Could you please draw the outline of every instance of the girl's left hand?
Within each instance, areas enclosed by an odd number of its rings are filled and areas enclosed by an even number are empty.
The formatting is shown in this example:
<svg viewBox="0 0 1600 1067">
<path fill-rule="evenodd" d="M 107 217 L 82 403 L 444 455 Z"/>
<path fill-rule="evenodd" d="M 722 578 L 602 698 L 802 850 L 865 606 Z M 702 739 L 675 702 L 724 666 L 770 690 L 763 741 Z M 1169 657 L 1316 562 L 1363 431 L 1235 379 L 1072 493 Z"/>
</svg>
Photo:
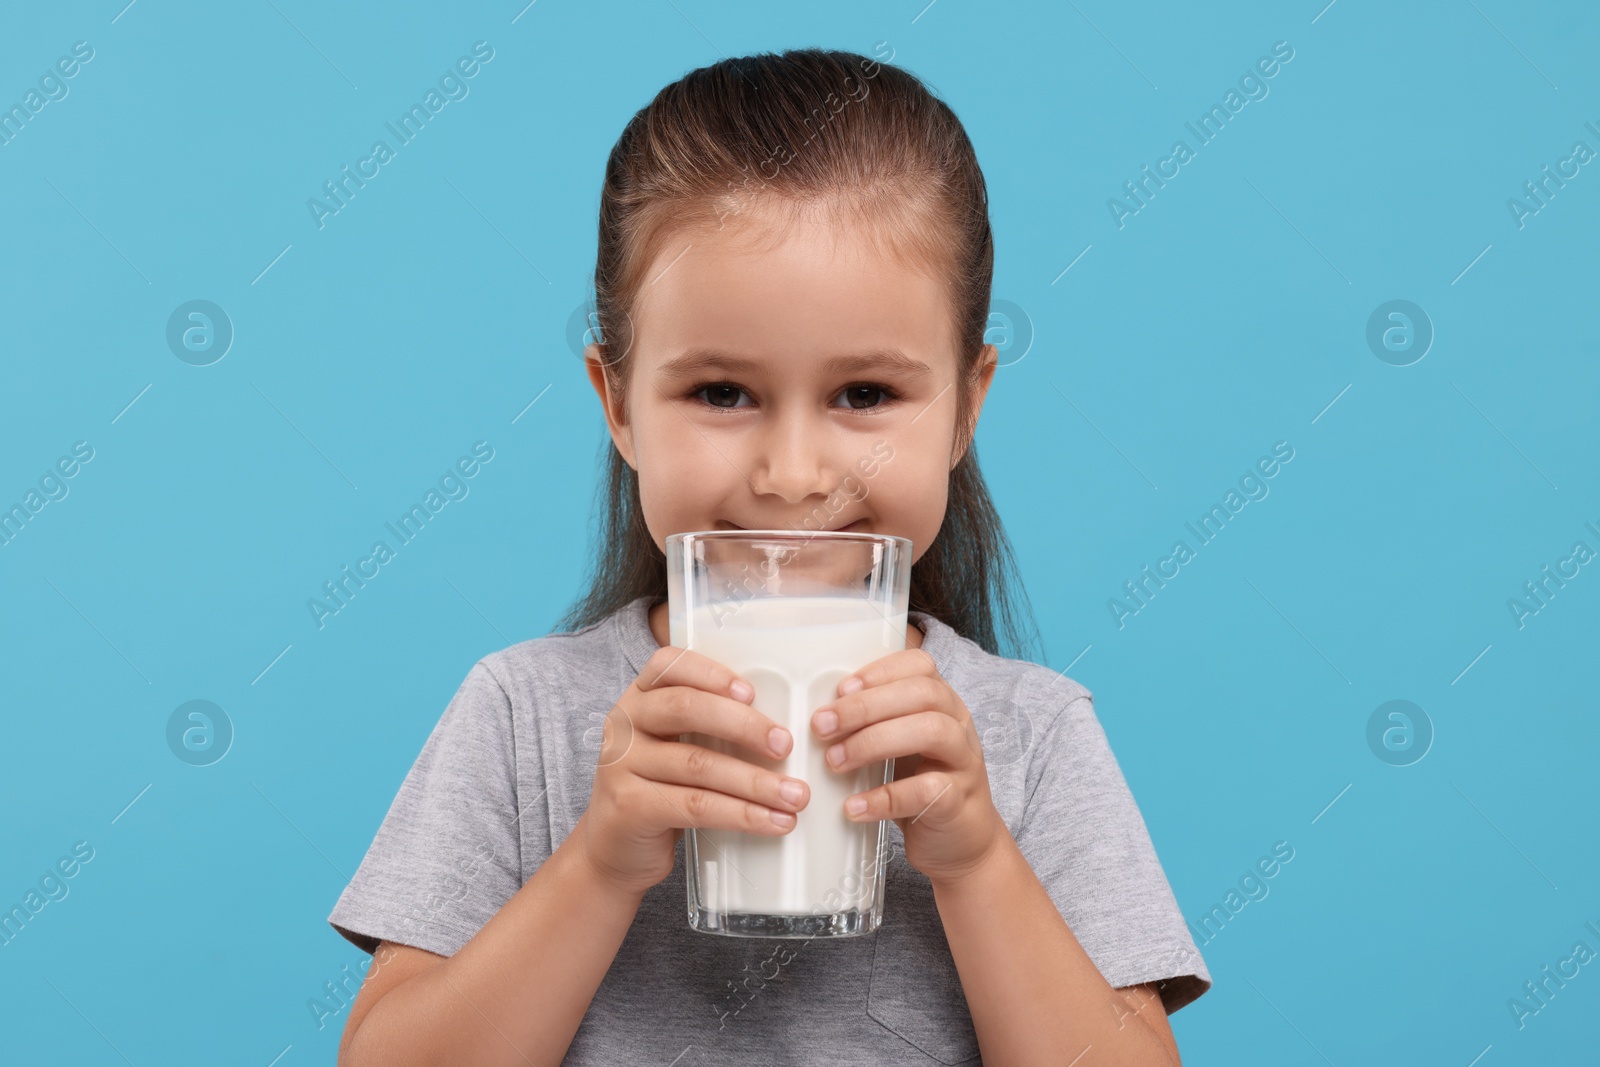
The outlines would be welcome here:
<svg viewBox="0 0 1600 1067">
<path fill-rule="evenodd" d="M 918 648 L 891 653 L 867 665 L 839 683 L 840 697 L 812 713 L 813 733 L 830 743 L 826 761 L 833 772 L 849 771 L 893 758 L 897 760 L 893 782 L 848 798 L 845 814 L 854 823 L 893 819 L 903 831 L 907 862 L 935 882 L 955 880 L 977 869 L 1009 830 L 993 804 L 981 744 L 967 706 L 939 673 L 930 654 Z M 866 802 L 860 812 L 850 811 L 851 803 Z"/>
</svg>

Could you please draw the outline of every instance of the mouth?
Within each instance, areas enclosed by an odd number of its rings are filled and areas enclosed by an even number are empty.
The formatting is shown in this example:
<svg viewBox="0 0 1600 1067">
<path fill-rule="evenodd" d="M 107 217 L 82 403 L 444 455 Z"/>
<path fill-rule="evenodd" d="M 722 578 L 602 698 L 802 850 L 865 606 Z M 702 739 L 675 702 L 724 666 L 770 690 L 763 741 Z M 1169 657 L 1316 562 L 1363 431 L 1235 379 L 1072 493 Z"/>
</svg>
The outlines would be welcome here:
<svg viewBox="0 0 1600 1067">
<path fill-rule="evenodd" d="M 855 520 L 843 526 L 832 528 L 822 532 L 851 532 L 863 528 L 866 523 L 866 518 Z M 738 531 L 747 529 L 743 527 L 725 520 L 718 520 L 713 529 Z"/>
</svg>

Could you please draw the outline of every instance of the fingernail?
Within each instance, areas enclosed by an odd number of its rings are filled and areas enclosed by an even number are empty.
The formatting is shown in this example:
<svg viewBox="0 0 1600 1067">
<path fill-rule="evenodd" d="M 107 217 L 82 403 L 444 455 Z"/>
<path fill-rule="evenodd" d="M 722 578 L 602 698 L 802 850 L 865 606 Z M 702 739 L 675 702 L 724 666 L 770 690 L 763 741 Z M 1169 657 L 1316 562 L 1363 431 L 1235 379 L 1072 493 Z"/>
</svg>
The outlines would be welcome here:
<svg viewBox="0 0 1600 1067">
<path fill-rule="evenodd" d="M 827 760 L 830 765 L 836 766 L 843 760 L 845 753 L 844 745 L 841 743 L 835 745 L 828 749 L 826 756 Z"/>
<path fill-rule="evenodd" d="M 793 814 L 772 810 L 770 813 L 773 823 L 778 826 L 784 828 L 789 828 L 795 825 L 796 819 Z"/>
<path fill-rule="evenodd" d="M 815 726 L 820 736 L 827 736 L 833 733 L 838 727 L 838 717 L 836 713 L 830 710 L 824 710 L 817 713 L 814 720 Z"/>
<path fill-rule="evenodd" d="M 859 815 L 865 812 L 868 804 L 864 797 L 856 796 L 846 800 L 846 808 L 849 813 L 853 815 Z"/>
<path fill-rule="evenodd" d="M 863 683 L 858 677 L 852 676 L 843 680 L 839 685 L 838 690 L 841 695 L 848 695 L 857 691 L 863 688 Z"/>
<path fill-rule="evenodd" d="M 787 751 L 790 738 L 789 732 L 784 728 L 775 726 L 769 732 L 769 746 L 774 753 L 781 756 Z"/>
<path fill-rule="evenodd" d="M 734 698 L 743 702 L 748 702 L 752 700 L 754 695 L 754 691 L 752 686 L 742 680 L 735 680 L 730 687 L 731 694 Z"/>
<path fill-rule="evenodd" d="M 798 805 L 804 794 L 804 788 L 801 782 L 793 780 L 785 780 L 780 786 L 780 793 L 786 802 Z"/>
</svg>

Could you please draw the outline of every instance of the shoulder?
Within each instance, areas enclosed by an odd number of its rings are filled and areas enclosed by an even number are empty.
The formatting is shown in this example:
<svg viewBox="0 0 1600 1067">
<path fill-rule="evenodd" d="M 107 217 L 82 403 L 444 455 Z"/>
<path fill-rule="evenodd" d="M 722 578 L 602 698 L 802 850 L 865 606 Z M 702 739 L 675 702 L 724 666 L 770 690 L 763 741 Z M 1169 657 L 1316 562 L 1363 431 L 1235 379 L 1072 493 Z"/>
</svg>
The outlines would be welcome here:
<svg viewBox="0 0 1600 1067">
<path fill-rule="evenodd" d="M 622 662 L 622 655 L 609 618 L 575 631 L 553 633 L 520 642 L 489 653 L 477 661 L 470 672 L 495 681 L 510 696 L 553 686 L 593 688 L 597 679 L 613 661 Z"/>
<path fill-rule="evenodd" d="M 603 741 L 605 720 L 613 704 L 637 674 L 630 666 L 617 618 L 613 615 L 576 631 L 551 633 L 490 652 L 474 663 L 463 684 L 468 700 L 482 705 L 478 714 L 492 714 L 503 723 L 502 729 L 529 781 L 540 777 L 549 764 L 587 766 Z"/>
<path fill-rule="evenodd" d="M 946 679 L 971 706 L 974 702 L 990 707 L 1005 704 L 1034 720 L 1043 729 L 1070 709 L 1075 715 L 1092 715 L 1092 691 L 1062 671 L 1032 661 L 995 655 L 937 619 L 922 617 L 919 624 L 926 630 L 925 644 Z"/>
<path fill-rule="evenodd" d="M 996 800 L 1014 827 L 1019 824 L 1024 804 L 1052 764 L 1062 765 L 1068 753 L 1080 761 L 1100 753 L 1106 744 L 1094 712 L 1092 691 L 1063 672 L 1042 664 L 993 654 L 938 620 L 919 619 L 926 632 L 925 644 L 944 677 L 967 707 L 983 749 Z"/>
</svg>

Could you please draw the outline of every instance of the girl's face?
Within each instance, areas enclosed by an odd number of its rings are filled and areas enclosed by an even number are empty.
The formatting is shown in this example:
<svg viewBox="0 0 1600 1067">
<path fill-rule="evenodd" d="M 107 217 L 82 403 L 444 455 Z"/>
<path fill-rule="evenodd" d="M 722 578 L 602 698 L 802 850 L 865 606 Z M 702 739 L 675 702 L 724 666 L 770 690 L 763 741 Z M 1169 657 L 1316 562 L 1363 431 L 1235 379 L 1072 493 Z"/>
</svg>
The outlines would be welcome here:
<svg viewBox="0 0 1600 1067">
<path fill-rule="evenodd" d="M 949 473 L 965 450 L 956 437 L 957 360 L 945 285 L 879 251 L 855 228 L 809 213 L 780 222 L 746 213 L 739 226 L 676 232 L 647 269 L 633 315 L 634 338 L 625 404 L 609 389 L 595 345 L 586 350 L 588 375 L 602 401 L 612 439 L 625 461 L 637 471 L 644 519 L 659 548 L 673 532 L 722 529 L 840 530 L 891 534 L 909 538 L 919 559 L 933 540 L 945 514 Z M 985 345 L 970 400 L 974 424 L 993 376 L 997 349 Z"/>
</svg>

